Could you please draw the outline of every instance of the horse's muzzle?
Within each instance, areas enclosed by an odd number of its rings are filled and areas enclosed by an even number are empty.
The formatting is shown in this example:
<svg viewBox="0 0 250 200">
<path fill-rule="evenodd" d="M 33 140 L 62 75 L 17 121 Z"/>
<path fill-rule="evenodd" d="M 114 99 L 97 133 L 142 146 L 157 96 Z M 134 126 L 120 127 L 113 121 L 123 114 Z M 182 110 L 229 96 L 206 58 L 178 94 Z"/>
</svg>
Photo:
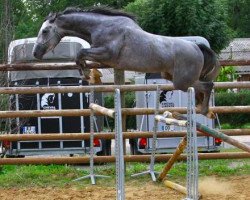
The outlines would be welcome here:
<svg viewBox="0 0 250 200">
<path fill-rule="evenodd" d="M 47 50 L 46 46 L 42 45 L 43 44 L 36 43 L 33 49 L 33 56 L 36 58 L 41 60 L 43 57 Z"/>
</svg>

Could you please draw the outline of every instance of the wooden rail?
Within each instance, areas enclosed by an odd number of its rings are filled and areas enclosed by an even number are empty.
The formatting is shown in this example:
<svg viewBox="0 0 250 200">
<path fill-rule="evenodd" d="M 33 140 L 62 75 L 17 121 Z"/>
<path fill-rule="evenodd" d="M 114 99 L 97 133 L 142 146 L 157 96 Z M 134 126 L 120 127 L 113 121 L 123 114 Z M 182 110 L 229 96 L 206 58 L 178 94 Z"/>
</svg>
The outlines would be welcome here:
<svg viewBox="0 0 250 200">
<path fill-rule="evenodd" d="M 156 91 L 158 85 L 154 84 L 147 84 L 149 85 L 142 84 L 138 84 L 136 85 L 112 85 L 80 86 L 61 86 L 39 87 L 0 87 L 0 94 L 31 94 L 52 93 L 84 93 L 92 91 L 99 92 L 114 92 L 116 88 L 117 89 L 120 89 L 121 92 L 138 91 Z M 227 88 L 231 89 L 236 88 L 242 89 L 246 88 L 250 88 L 250 81 L 244 81 L 240 82 L 215 82 L 214 84 L 214 88 L 217 89 Z M 159 88 L 162 90 L 172 90 L 174 89 L 173 84 L 159 84 Z"/>
<path fill-rule="evenodd" d="M 22 118 L 37 117 L 42 117 L 63 116 L 89 116 L 90 114 L 90 109 L 67 109 L 63 110 L 33 110 L 11 111 L 0 111 L 0 118 L 14 118 L 18 117 Z M 249 113 L 250 111 L 250 106 L 233 106 L 229 107 L 225 106 L 220 106 L 216 107 L 211 107 L 210 110 L 216 113 Z M 122 114 L 129 115 L 147 115 L 154 114 L 154 108 L 122 108 Z M 179 113 L 186 113 L 186 108 L 184 107 L 168 107 L 159 110 L 160 115 L 166 111 L 174 112 L 175 111 Z M 101 113 L 97 111 L 96 115 L 101 115 Z"/>
<path fill-rule="evenodd" d="M 7 64 L 0 64 L 0 71 L 27 71 L 44 70 L 79 70 L 80 67 L 75 64 L 77 63 L 73 62 L 69 62 L 65 63 L 25 63 Z M 102 66 L 98 63 L 90 61 L 86 61 L 87 67 L 90 68 L 107 68 L 104 66 Z"/>
<path fill-rule="evenodd" d="M 220 60 L 220 65 L 223 66 L 249 66 L 250 64 L 250 60 Z"/>
<path fill-rule="evenodd" d="M 13 165 L 34 164 L 80 164 L 89 163 L 90 158 L 87 156 L 85 157 L 45 157 L 47 158 L 41 157 L 37 157 L 15 158 L 0 158 L 0 165 Z M 237 152 L 233 153 L 200 153 L 198 154 L 199 160 L 216 159 L 241 159 L 250 158 L 250 153 Z M 149 155 L 125 155 L 124 158 L 126 162 L 149 162 L 151 156 Z M 95 163 L 111 162 L 115 162 L 115 156 L 97 156 L 93 158 Z M 157 162 L 165 162 L 169 160 L 172 155 L 173 154 L 163 154 L 159 155 L 155 156 Z M 186 155 L 181 154 L 177 160 L 186 160 Z"/>
<path fill-rule="evenodd" d="M 44 133 L 42 134 L 0 134 L 0 141 L 31 141 L 48 140 L 52 141 L 53 140 L 86 140 L 90 138 L 90 133 L 65 133 L 61 134 L 57 133 Z M 123 132 L 123 136 L 125 139 L 146 138 L 152 138 L 153 136 L 153 132 L 141 132 L 135 131 L 137 132 Z M 250 134 L 250 129 L 223 129 L 219 131 L 229 136 L 249 136 Z M 165 131 L 167 132 L 158 132 L 157 134 L 157 138 L 176 137 L 183 137 L 187 134 L 186 133 L 185 131 L 178 131 L 174 132 L 170 131 Z M 94 137 L 98 139 L 114 139 L 115 137 L 115 133 L 113 132 L 102 132 L 100 133 L 96 133 L 95 132 Z M 197 136 L 204 136 L 204 133 L 198 132 Z"/>
<path fill-rule="evenodd" d="M 21 71 L 40 70 L 70 70 L 79 69 L 79 65 L 78 67 L 75 62 L 69 62 L 65 63 L 25 63 L 5 64 L 0 64 L 0 71 Z M 220 65 L 223 66 L 246 66 L 250 65 L 250 60 L 220 60 Z M 88 68 L 109 68 L 106 66 L 104 66 L 98 63 L 89 61 L 86 61 Z"/>
</svg>

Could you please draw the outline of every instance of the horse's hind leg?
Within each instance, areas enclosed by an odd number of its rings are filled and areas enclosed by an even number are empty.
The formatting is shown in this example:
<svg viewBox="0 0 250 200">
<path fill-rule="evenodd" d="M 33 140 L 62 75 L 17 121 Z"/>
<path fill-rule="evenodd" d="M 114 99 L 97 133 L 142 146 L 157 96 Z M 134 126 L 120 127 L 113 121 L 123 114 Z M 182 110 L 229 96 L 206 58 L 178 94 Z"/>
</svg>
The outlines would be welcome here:
<svg viewBox="0 0 250 200">
<path fill-rule="evenodd" d="M 201 110 L 202 106 L 201 108 L 202 104 L 204 98 L 204 94 L 200 92 L 195 92 L 195 96 L 196 104 L 198 110 Z"/>
<path fill-rule="evenodd" d="M 197 81 L 191 86 L 193 86 L 196 92 L 196 96 L 200 96 L 200 94 L 198 93 L 202 93 L 204 96 L 203 100 L 201 104 L 201 114 L 205 115 L 210 118 L 214 118 L 214 114 L 211 112 L 209 112 L 209 101 L 213 87 L 213 82 L 207 82 Z M 198 99 L 198 105 L 199 103 L 199 99 L 200 97 Z"/>
</svg>

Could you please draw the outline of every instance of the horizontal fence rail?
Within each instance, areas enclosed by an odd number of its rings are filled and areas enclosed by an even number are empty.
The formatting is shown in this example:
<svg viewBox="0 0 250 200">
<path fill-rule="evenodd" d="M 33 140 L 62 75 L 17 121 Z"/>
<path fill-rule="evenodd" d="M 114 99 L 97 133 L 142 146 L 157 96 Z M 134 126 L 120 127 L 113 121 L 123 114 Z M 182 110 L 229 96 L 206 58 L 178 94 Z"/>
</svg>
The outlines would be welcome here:
<svg viewBox="0 0 250 200">
<path fill-rule="evenodd" d="M 79 65 L 78 67 L 75 62 L 70 62 L 66 63 L 26 63 L 6 64 L 0 64 L 0 71 L 14 71 L 41 70 L 70 70 L 79 69 Z M 250 65 L 250 60 L 220 60 L 220 65 L 223 66 L 245 66 Z M 86 61 L 87 64 L 89 68 L 109 68 L 104 66 L 90 61 Z"/>
<path fill-rule="evenodd" d="M 63 110 L 33 110 L 11 111 L 0 111 L 0 118 L 14 118 L 18 117 L 22 118 L 35 117 L 40 117 L 67 116 L 89 116 L 90 114 L 90 109 L 67 109 Z M 229 106 L 231 107 L 223 106 L 220 106 L 216 107 L 210 107 L 210 110 L 216 113 L 249 113 L 250 111 L 250 106 Z M 122 114 L 129 115 L 147 115 L 154 114 L 155 110 L 154 108 L 122 108 Z M 166 107 L 168 108 L 159 109 L 159 113 L 161 114 L 167 111 L 173 112 L 186 113 L 187 109 L 184 107 Z M 99 112 L 97 112 L 96 115 L 103 115 Z"/>
<path fill-rule="evenodd" d="M 43 70 L 79 70 L 79 66 L 77 66 L 75 62 L 69 62 L 67 63 L 27 63 L 9 64 L 0 64 L 0 71 L 26 71 Z M 88 68 L 108 68 L 97 63 L 89 61 L 86 61 Z"/>
<path fill-rule="evenodd" d="M 223 66 L 249 66 L 250 64 L 250 60 L 244 60 L 246 59 L 242 60 L 244 59 L 240 60 L 220 60 L 220 65 Z"/>
<path fill-rule="evenodd" d="M 60 134 L 52 133 L 44 133 L 42 134 L 0 134 L 0 141 L 25 141 L 46 140 L 86 140 L 90 138 L 90 133 L 64 133 Z M 123 135 L 124 139 L 146 138 L 152 138 L 153 136 L 153 132 L 145 132 L 147 131 L 141 132 L 137 131 L 135 132 L 123 132 Z M 246 136 L 250 135 L 250 129 L 223 129 L 219 131 L 229 136 Z M 157 135 L 158 138 L 175 137 L 182 137 L 186 135 L 185 131 L 172 132 L 174 131 L 167 131 L 165 132 L 158 132 Z M 96 133 L 95 132 L 94 137 L 98 139 L 114 139 L 115 137 L 115 133 L 113 132 L 99 132 L 101 133 Z M 204 136 L 204 133 L 199 132 L 198 131 L 197 136 Z"/>
<path fill-rule="evenodd" d="M 99 92 L 114 92 L 116 88 L 117 89 L 120 89 L 121 92 L 138 91 L 156 91 L 158 85 L 161 90 L 172 90 L 174 89 L 173 84 L 149 84 L 147 85 L 143 84 L 139 84 L 137 85 L 108 85 L 86 86 L 61 86 L 39 87 L 0 87 L 0 94 L 30 94 L 51 93 L 83 93 L 92 91 Z M 243 89 L 246 88 L 250 88 L 250 81 L 244 81 L 242 82 L 215 82 L 214 84 L 214 88 L 217 89 L 221 89 L 226 88 L 230 89 L 235 88 Z"/>
<path fill-rule="evenodd" d="M 89 163 L 90 158 L 86 156 L 87 157 L 50 157 L 42 158 L 44 157 L 11 158 L 1 158 L 0 161 L 0 165 L 13 165 L 34 164 L 80 164 Z M 239 159 L 250 158 L 250 153 L 236 152 L 238 153 L 199 153 L 198 156 L 199 160 L 218 159 Z M 124 158 L 125 162 L 149 162 L 151 156 L 149 155 L 125 155 Z M 95 163 L 111 162 L 115 162 L 115 156 L 97 156 L 93 158 Z M 169 160 L 171 158 L 172 154 L 160 154 L 162 155 L 157 155 L 155 156 L 155 160 L 159 162 L 165 162 Z M 186 155 L 181 154 L 177 160 L 186 160 Z"/>
</svg>

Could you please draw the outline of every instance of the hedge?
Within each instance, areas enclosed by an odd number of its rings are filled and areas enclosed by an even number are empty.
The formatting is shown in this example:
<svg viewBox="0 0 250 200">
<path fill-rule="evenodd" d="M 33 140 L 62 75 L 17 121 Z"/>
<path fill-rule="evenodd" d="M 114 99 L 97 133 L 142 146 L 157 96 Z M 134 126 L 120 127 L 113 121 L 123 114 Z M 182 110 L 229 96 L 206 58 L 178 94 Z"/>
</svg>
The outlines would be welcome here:
<svg viewBox="0 0 250 200">
<path fill-rule="evenodd" d="M 215 96 L 215 105 L 218 106 L 245 106 L 250 105 L 250 90 L 241 90 L 240 92 L 236 93 L 230 92 L 226 92 L 216 93 Z M 232 127 L 240 127 L 247 123 L 250 123 L 250 113 L 234 113 L 230 114 L 218 114 L 219 118 L 221 124 L 228 124 Z"/>
<path fill-rule="evenodd" d="M 125 95 L 125 107 L 127 108 L 131 108 L 135 107 L 135 92 L 126 92 Z M 127 129 L 136 129 L 136 116 L 130 116 L 132 115 L 128 116 L 127 115 L 126 121 L 126 125 Z M 104 97 L 104 106 L 108 108 L 114 108 L 114 96 L 115 95 L 111 94 Z M 114 129 L 114 120 L 112 118 L 108 118 L 109 125 L 111 129 Z"/>
</svg>

